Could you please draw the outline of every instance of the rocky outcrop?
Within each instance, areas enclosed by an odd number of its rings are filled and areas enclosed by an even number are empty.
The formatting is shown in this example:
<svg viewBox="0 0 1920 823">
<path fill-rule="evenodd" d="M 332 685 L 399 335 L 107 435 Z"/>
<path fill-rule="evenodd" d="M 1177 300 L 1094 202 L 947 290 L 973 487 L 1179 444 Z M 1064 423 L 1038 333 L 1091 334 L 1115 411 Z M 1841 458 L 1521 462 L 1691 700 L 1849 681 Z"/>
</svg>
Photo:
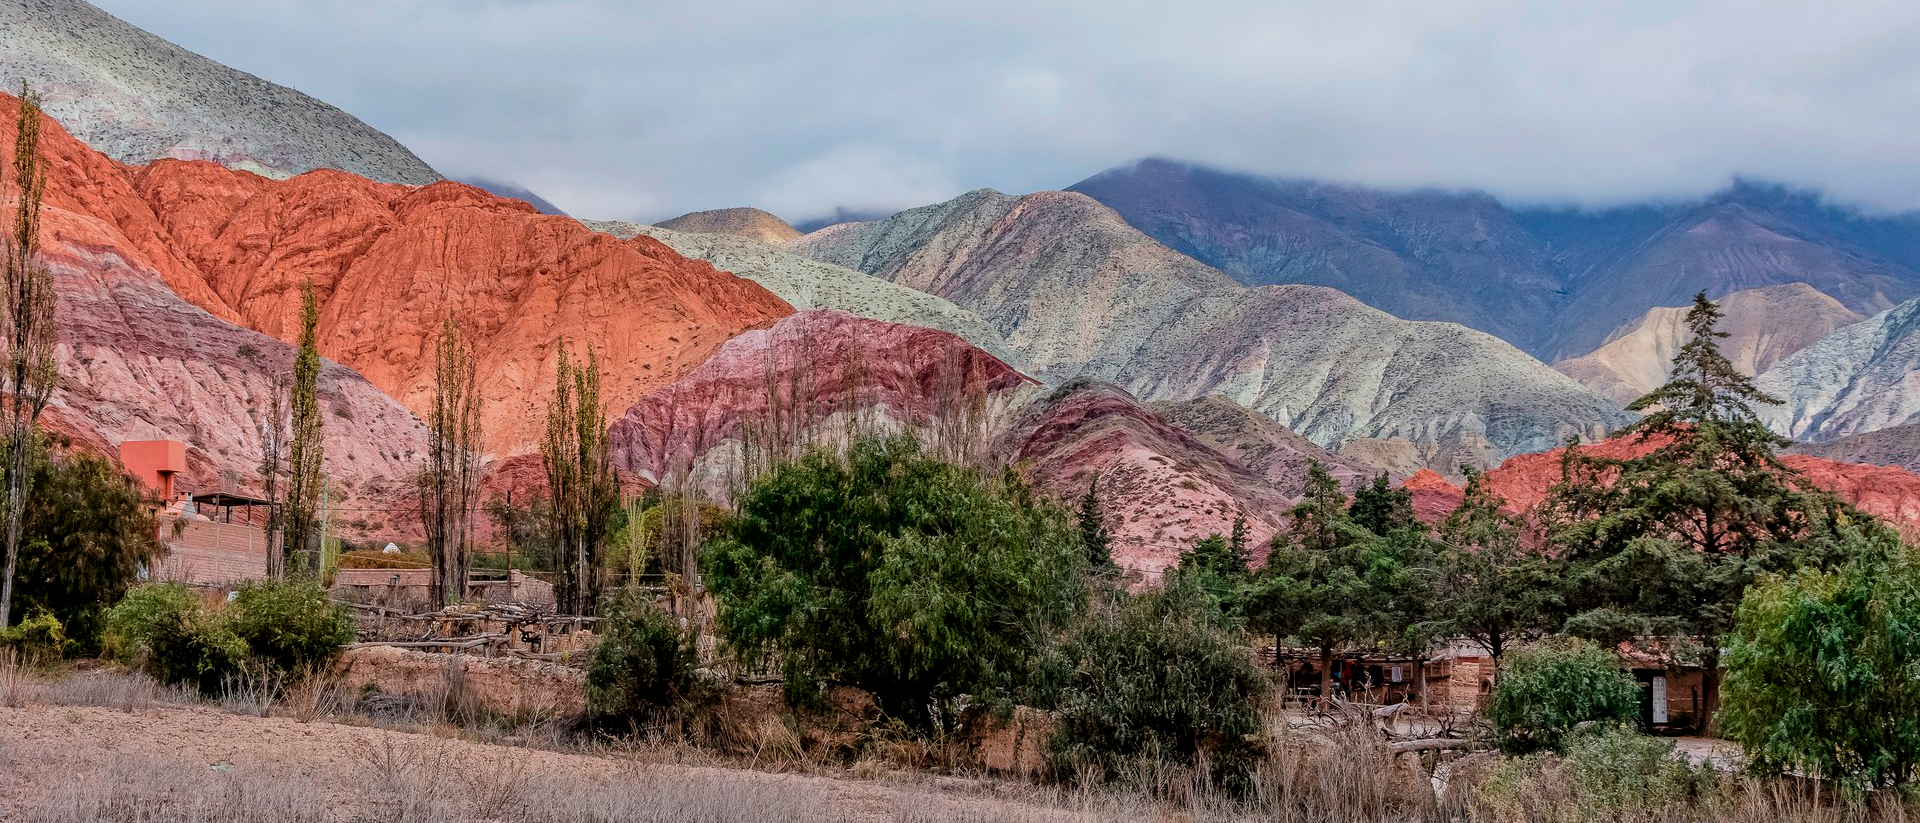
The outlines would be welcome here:
<svg viewBox="0 0 1920 823">
<path fill-rule="evenodd" d="M 802 233 L 778 217 L 759 209 L 743 207 L 694 212 L 658 223 L 660 228 L 687 233 L 725 235 L 775 245 L 797 238 Z"/>
<path fill-rule="evenodd" d="M 1796 439 L 1822 441 L 1920 421 L 1920 299 L 1915 299 L 1835 332 L 1776 364 L 1756 380 L 1760 388 L 1785 401 L 1783 405 L 1759 408 L 1763 418 L 1778 431 Z"/>
<path fill-rule="evenodd" d="M 319 301 L 321 353 L 353 368 L 408 407 L 422 413 L 431 401 L 435 343 L 444 317 L 455 316 L 477 348 L 484 440 L 497 458 L 533 449 L 553 382 L 557 346 L 564 337 L 577 357 L 591 348 L 604 369 L 603 399 L 610 410 L 620 410 L 704 361 L 726 339 L 789 314 L 791 308 L 760 286 L 683 257 L 649 237 L 624 241 L 590 230 L 570 218 L 540 215 L 529 205 L 450 181 L 419 188 L 377 183 L 328 169 L 278 181 L 208 163 L 160 161 L 133 173 L 138 192 L 159 220 L 153 231 L 182 256 L 183 297 L 285 341 L 295 338 L 300 287 L 311 281 Z"/>
<path fill-rule="evenodd" d="M 1735 292 L 1717 300 L 1724 317 L 1718 328 L 1729 336 L 1720 341 L 1719 348 L 1742 374 L 1753 376 L 1838 329 L 1864 317 L 1803 282 Z M 1684 321 L 1690 307 L 1659 307 L 1650 310 L 1634 322 L 1616 329 L 1605 344 L 1591 353 L 1554 364 L 1554 368 L 1595 391 L 1626 405 L 1667 382 L 1672 359 L 1690 336 Z"/>
<path fill-rule="evenodd" d="M 58 308 L 60 382 L 47 413 L 48 426 L 82 446 L 111 456 L 123 440 L 176 439 L 188 443 L 188 475 L 179 482 L 183 490 L 258 493 L 262 430 L 275 397 L 285 391 L 275 384 L 291 371 L 293 352 L 284 343 L 221 318 L 236 316 L 205 284 L 197 281 L 192 264 L 176 255 L 156 216 L 134 188 L 135 172 L 91 150 L 50 122 L 44 128 L 43 147 L 49 156 L 48 183 L 43 212 L 42 253 L 54 274 Z M 409 492 L 426 436 L 413 415 L 350 369 L 329 362 L 320 377 L 327 473 L 334 486 L 340 526 L 359 536 L 385 534 L 402 513 L 394 500 Z M 0 94 L 0 142 L 10 156 L 17 99 Z"/>
<path fill-rule="evenodd" d="M 282 178 L 317 168 L 336 168 L 379 181 L 426 185 L 442 177 L 402 145 L 349 114 L 299 92 L 209 60 L 128 24 L 81 0 L 0 0 L 0 74 L 10 92 L 22 77 L 44 94 L 47 110 L 90 146 L 121 162 L 144 163 L 161 158 L 202 159 Z"/>
<path fill-rule="evenodd" d="M 1913 423 L 1847 436 L 1824 442 L 1795 444 L 1790 451 L 1840 462 L 1900 467 L 1912 472 L 1920 472 L 1920 423 Z"/>
<path fill-rule="evenodd" d="M 867 430 L 910 428 L 923 432 L 934 449 L 969 447 L 988 439 L 995 422 L 1034 382 L 992 356 L 945 332 L 860 318 L 839 311 L 803 311 L 764 329 L 746 332 L 725 343 L 709 359 L 677 381 L 644 396 L 613 424 L 611 435 L 615 467 L 652 483 L 677 473 L 708 485 L 736 476 L 748 456 L 788 453 L 811 443 L 830 441 L 852 427 Z"/>
<path fill-rule="evenodd" d="M 1113 555 L 1119 564 L 1154 579 L 1196 541 L 1212 534 L 1229 534 L 1236 516 L 1248 519 L 1255 557 L 1263 557 L 1267 543 L 1294 499 L 1261 476 L 1144 407 L 1122 389 L 1093 381 L 1070 381 L 1027 409 L 1004 438 L 1002 450 L 1016 465 L 1025 465 L 1034 484 L 1069 502 L 1085 494 L 1096 473 Z"/>
<path fill-rule="evenodd" d="M 1425 466 L 1487 465 L 1511 454 L 1548 447 L 1572 434 L 1593 436 L 1626 419 L 1616 407 L 1494 337 L 1452 324 L 1402 321 L 1330 289 L 1302 286 L 1242 288 L 1223 274 L 1150 240 L 1089 197 L 1050 191 L 1018 198 L 984 190 L 875 222 L 835 226 L 792 241 L 787 248 L 941 296 L 979 313 L 1004 334 L 1019 361 L 1044 380 L 1061 381 L 1083 376 L 1113 381 L 1147 400 L 1182 400 L 1218 394 L 1268 415 L 1322 447 L 1335 448 L 1350 438 L 1401 438 L 1413 445 Z"/>
<path fill-rule="evenodd" d="M 1290 498 L 1301 495 L 1310 466 L 1318 463 L 1350 491 L 1381 472 L 1373 465 L 1329 452 L 1265 415 L 1216 394 L 1197 399 L 1185 401 L 1160 401 L 1146 404 L 1147 409 L 1190 434 L 1223 455 L 1260 475 L 1272 486 Z"/>
<path fill-rule="evenodd" d="M 978 315 L 944 299 L 839 266 L 828 264 L 758 241 L 721 234 L 690 233 L 641 224 L 604 221 L 582 221 L 589 227 L 624 239 L 644 235 L 661 241 L 688 258 L 704 260 L 762 285 L 798 310 L 829 309 L 877 320 L 949 331 L 1012 365 L 1019 365 L 1001 334 Z"/>
</svg>

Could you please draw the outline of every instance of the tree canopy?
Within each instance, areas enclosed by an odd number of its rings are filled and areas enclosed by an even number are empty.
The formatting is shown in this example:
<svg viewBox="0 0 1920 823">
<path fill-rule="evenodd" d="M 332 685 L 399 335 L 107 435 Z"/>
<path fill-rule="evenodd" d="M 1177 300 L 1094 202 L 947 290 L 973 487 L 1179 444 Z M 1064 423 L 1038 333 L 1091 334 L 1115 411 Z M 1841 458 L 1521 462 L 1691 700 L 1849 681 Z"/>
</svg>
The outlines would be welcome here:
<svg viewBox="0 0 1920 823">
<path fill-rule="evenodd" d="M 985 472 L 931 458 L 911 437 L 858 437 L 842 452 L 820 449 L 772 469 L 746 489 L 730 522 L 702 550 L 701 563 L 720 604 L 717 628 L 734 650 L 752 662 L 770 657 L 782 667 L 790 701 L 812 706 L 825 685 L 846 684 L 869 692 L 887 715 L 924 731 L 956 724 L 958 699 L 1008 709 L 1026 683 L 1036 649 L 1084 600 L 1086 549 L 1072 516 L 1035 496 L 1017 474 Z"/>
</svg>

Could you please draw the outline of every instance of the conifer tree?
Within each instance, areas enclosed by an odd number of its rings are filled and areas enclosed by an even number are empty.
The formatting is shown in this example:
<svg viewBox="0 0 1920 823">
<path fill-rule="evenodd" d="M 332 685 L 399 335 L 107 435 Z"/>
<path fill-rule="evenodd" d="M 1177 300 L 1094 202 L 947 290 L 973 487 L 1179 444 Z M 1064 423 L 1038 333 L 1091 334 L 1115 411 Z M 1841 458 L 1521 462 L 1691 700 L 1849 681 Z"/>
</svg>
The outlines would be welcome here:
<svg viewBox="0 0 1920 823">
<path fill-rule="evenodd" d="M 1091 565 L 1097 568 L 1114 568 L 1115 563 L 1111 555 L 1110 536 L 1104 524 L 1104 515 L 1099 494 L 1099 475 L 1096 471 L 1090 480 L 1088 490 L 1081 500 L 1077 516 L 1077 524 Z"/>
<path fill-rule="evenodd" d="M 1242 515 L 1235 518 L 1232 524 L 1228 547 L 1228 561 L 1237 574 L 1242 574 L 1250 568 L 1251 558 L 1249 546 L 1250 534 L 1246 518 Z"/>
<path fill-rule="evenodd" d="M 1512 643 L 1544 635 L 1557 626 L 1556 617 L 1562 607 L 1564 572 L 1556 561 L 1523 542 L 1524 522 L 1503 510 L 1506 501 L 1488 487 L 1485 475 L 1468 467 L 1464 499 L 1439 527 L 1441 569 L 1438 602 L 1441 633 L 1466 638 L 1482 646 L 1497 662 Z"/>
<path fill-rule="evenodd" d="M 1377 535 L 1386 535 L 1398 529 L 1416 528 L 1422 525 L 1415 516 L 1412 506 L 1412 494 L 1410 490 L 1394 488 L 1385 472 L 1380 472 L 1369 484 L 1356 489 L 1348 512 L 1353 522 Z"/>
<path fill-rule="evenodd" d="M 5 569 L 0 578 L 0 629 L 8 625 L 25 523 L 32 467 L 30 457 L 34 428 L 59 378 L 54 354 L 56 300 L 50 271 L 39 256 L 40 210 L 46 183 L 46 160 L 40 145 L 42 118 L 39 96 L 22 81 L 11 177 L 0 189 L 0 200 L 12 201 L 11 230 L 0 242 L 0 285 L 5 288 L 4 305 L 0 307 L 0 357 L 4 357 L 4 374 L 0 376 L 0 388 L 6 395 L 5 489 L 6 497 Z"/>
<path fill-rule="evenodd" d="M 323 422 L 318 404 L 317 387 L 322 362 L 317 349 L 318 311 L 311 280 L 303 284 L 301 295 L 301 333 L 289 390 L 290 437 L 288 447 L 288 484 L 283 516 L 283 536 L 278 569 L 269 569 L 277 578 L 286 575 L 288 561 L 308 550 L 317 532 L 319 500 L 322 492 Z"/>
<path fill-rule="evenodd" d="M 1670 380 L 1628 407 L 1647 414 L 1621 433 L 1646 449 L 1639 457 L 1604 459 L 1570 446 L 1563 461 L 1563 478 L 1546 500 L 1542 515 L 1558 554 L 1571 562 L 1568 631 L 1610 643 L 1641 634 L 1688 639 L 1674 647 L 1698 647 L 1706 674 L 1705 711 L 1710 717 L 1716 705 L 1717 650 L 1747 587 L 1759 574 L 1844 560 L 1823 547 L 1845 550 L 1846 542 L 1832 538 L 1839 526 L 1865 518 L 1783 465 L 1773 451 L 1787 442 L 1761 423 L 1753 407 L 1780 402 L 1761 391 L 1719 352 L 1718 307 L 1701 293 L 1686 317 L 1690 337 L 1674 358 Z"/>
</svg>

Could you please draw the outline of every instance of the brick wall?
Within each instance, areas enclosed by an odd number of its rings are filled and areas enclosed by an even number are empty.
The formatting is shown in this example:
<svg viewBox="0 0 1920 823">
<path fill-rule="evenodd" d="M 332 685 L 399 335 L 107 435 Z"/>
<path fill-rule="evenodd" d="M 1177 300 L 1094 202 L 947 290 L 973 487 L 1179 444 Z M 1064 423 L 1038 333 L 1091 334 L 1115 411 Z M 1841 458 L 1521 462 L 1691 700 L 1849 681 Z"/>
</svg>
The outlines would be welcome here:
<svg viewBox="0 0 1920 823">
<path fill-rule="evenodd" d="M 159 524 L 161 540 L 171 549 L 167 555 L 155 563 L 151 571 L 152 579 L 206 585 L 227 585 L 243 581 L 265 579 L 267 570 L 266 533 L 261 527 L 245 524 L 190 520 L 182 521 L 172 517 L 163 517 Z M 183 525 L 176 535 L 176 523 Z"/>
</svg>

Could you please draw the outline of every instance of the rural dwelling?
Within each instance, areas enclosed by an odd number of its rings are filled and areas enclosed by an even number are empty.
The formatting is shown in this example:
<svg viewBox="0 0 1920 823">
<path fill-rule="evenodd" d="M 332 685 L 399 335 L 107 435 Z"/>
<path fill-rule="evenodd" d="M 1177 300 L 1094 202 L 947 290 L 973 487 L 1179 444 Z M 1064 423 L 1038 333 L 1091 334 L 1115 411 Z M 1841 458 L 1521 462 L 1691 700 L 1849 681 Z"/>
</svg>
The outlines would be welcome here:
<svg viewBox="0 0 1920 823">
<path fill-rule="evenodd" d="M 1700 664 L 1677 661 L 1664 642 L 1657 638 L 1640 638 L 1620 644 L 1618 650 L 1623 668 L 1633 674 L 1641 689 L 1641 720 L 1647 728 L 1655 732 L 1686 733 L 1696 732 L 1703 727 L 1704 707 L 1707 701 L 1705 669 Z"/>
<path fill-rule="evenodd" d="M 1465 644 L 1451 644 L 1423 655 L 1374 651 L 1336 651 L 1331 659 L 1334 696 L 1353 702 L 1377 705 L 1406 703 L 1434 710 L 1469 712 L 1477 709 L 1492 667 L 1484 664 L 1476 647 Z M 1304 700 L 1321 696 L 1321 653 L 1315 648 L 1278 647 L 1269 658 L 1286 679 L 1286 694 L 1289 699 Z"/>
</svg>

